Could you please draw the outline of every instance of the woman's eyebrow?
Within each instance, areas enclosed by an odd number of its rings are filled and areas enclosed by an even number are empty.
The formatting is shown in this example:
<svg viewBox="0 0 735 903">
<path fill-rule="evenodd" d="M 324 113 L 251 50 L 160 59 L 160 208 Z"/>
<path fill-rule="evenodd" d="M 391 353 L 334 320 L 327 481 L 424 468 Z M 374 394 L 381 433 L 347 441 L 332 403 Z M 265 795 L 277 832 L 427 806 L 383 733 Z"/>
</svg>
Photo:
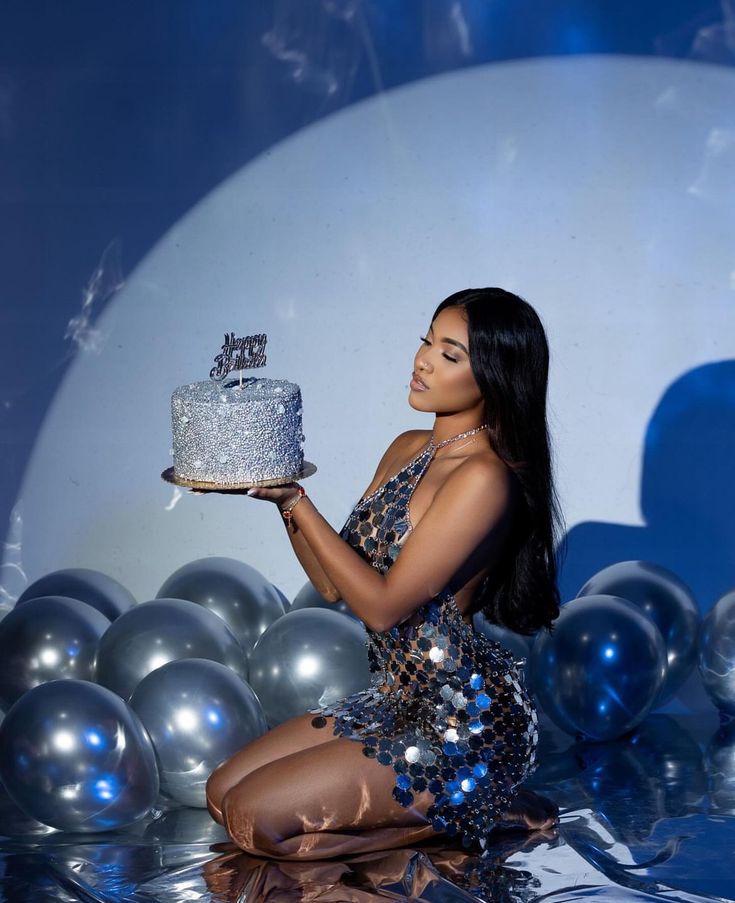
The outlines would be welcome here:
<svg viewBox="0 0 735 903">
<path fill-rule="evenodd" d="M 457 340 L 448 337 L 444 337 L 439 341 L 452 344 L 458 347 L 462 350 L 467 354 L 469 354 L 468 351 L 462 343 Z"/>
<path fill-rule="evenodd" d="M 458 347 L 462 350 L 468 355 L 470 354 L 467 349 L 462 343 L 457 340 L 453 339 L 449 337 L 444 337 L 439 340 L 446 343 L 452 344 Z M 433 333 L 433 326 L 429 325 L 429 331 Z"/>
</svg>

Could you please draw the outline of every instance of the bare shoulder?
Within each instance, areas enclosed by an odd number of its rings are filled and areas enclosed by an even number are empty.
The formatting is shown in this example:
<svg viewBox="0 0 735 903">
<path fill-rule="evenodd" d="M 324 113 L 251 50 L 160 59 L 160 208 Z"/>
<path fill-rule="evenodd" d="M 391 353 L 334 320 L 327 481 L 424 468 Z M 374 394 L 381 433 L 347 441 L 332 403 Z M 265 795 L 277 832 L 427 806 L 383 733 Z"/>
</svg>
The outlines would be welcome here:
<svg viewBox="0 0 735 903">
<path fill-rule="evenodd" d="M 397 462 L 401 464 L 406 462 L 428 442 L 431 435 L 431 430 L 407 430 L 395 437 L 386 450 L 381 460 L 379 469 L 389 469 Z"/>
<path fill-rule="evenodd" d="M 423 445 L 427 444 L 432 434 L 431 430 L 412 429 L 403 432 L 394 439 L 392 446 L 395 450 L 405 450 L 409 451 L 414 448 L 418 449 Z"/>
<path fill-rule="evenodd" d="M 407 430 L 395 437 L 383 454 L 378 464 L 372 481 L 365 491 L 363 498 L 378 488 L 383 482 L 411 459 L 430 438 L 431 431 L 425 430 Z"/>
<path fill-rule="evenodd" d="M 460 487 L 465 487 L 473 493 L 490 493 L 495 497 L 501 496 L 509 498 L 512 492 L 515 481 L 512 472 L 506 463 L 491 449 L 487 448 L 467 456 L 453 468 L 444 481 L 440 491 L 445 492 L 454 492 Z"/>
</svg>

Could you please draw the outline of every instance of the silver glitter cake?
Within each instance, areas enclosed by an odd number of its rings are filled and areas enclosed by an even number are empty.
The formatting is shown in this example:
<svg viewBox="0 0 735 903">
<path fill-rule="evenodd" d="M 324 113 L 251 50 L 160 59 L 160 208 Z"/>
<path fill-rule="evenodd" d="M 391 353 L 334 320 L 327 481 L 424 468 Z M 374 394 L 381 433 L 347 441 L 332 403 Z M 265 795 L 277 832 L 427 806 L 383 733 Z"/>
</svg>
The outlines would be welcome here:
<svg viewBox="0 0 735 903">
<path fill-rule="evenodd" d="M 180 386 L 174 390 L 171 400 L 174 474 L 180 479 L 225 484 L 280 479 L 298 473 L 303 467 L 302 399 L 299 386 L 288 381 L 263 378 L 246 378 L 241 389 L 239 378 L 216 383 L 213 379 Z"/>
</svg>

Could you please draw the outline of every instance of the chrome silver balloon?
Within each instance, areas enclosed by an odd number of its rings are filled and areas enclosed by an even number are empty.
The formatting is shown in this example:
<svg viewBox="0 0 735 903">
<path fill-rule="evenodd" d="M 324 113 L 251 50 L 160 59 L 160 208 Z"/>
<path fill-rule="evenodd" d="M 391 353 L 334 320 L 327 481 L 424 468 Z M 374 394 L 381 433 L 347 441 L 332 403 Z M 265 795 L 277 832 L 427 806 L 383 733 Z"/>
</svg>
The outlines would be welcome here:
<svg viewBox="0 0 735 903">
<path fill-rule="evenodd" d="M 368 663 L 365 628 L 360 623 L 335 612 L 319 609 L 303 609 L 286 613 L 268 628 L 256 644 L 250 657 L 250 684 L 260 700 L 268 725 L 272 727 L 319 704 L 328 703 L 369 686 L 371 676 Z"/>
<path fill-rule="evenodd" d="M 722 596 L 704 618 L 699 635 L 698 667 L 705 689 L 716 707 L 731 716 L 735 715 L 735 589 Z"/>
<path fill-rule="evenodd" d="M 186 600 L 176 599 L 157 599 L 143 603 L 127 612 L 112 623 L 100 640 L 96 667 L 97 681 L 127 700 L 141 680 L 156 669 L 172 661 L 190 658 L 202 658 L 220 662 L 242 677 L 247 678 L 247 662 L 240 644 L 223 620 L 202 606 Z"/>
<path fill-rule="evenodd" d="M 26 814 L 45 824 L 66 831 L 106 831 L 130 824 L 145 816 L 158 796 L 159 782 L 153 747 L 139 719 L 116 694 L 91 682 L 71 679 L 53 681 L 32 689 L 14 704 L 0 726 L 0 777 L 9 795 Z"/>
<path fill-rule="evenodd" d="M 258 639 L 269 626 L 286 611 L 280 593 L 257 569 L 239 560 L 225 557 L 208 557 L 188 563 L 169 576 L 158 591 L 157 598 L 177 598 L 191 601 L 211 611 L 223 619 L 237 638 L 246 654 L 250 653 Z"/>
<path fill-rule="evenodd" d="M 157 758 L 162 793 L 187 806 L 206 808 L 206 780 L 216 767 L 253 739 L 266 732 L 267 727 L 261 706 L 253 689 L 240 677 L 224 665 L 204 659 L 186 659 L 168 663 L 152 672 L 139 683 L 128 704 L 139 716 L 151 739 Z"/>
<path fill-rule="evenodd" d="M 650 710 L 664 680 L 666 671 L 666 652 L 662 636 L 655 624 L 633 603 L 614 595 L 582 596 L 564 604 L 551 634 L 541 630 L 533 645 L 529 662 L 531 683 L 543 709 L 557 726 L 571 734 L 579 734 L 593 740 L 610 740 L 621 736 L 640 723 Z"/>
<path fill-rule="evenodd" d="M 111 621 L 137 604 L 135 597 L 117 580 L 101 572 L 86 568 L 69 568 L 55 571 L 43 576 L 28 586 L 17 600 L 16 606 L 34 598 L 45 596 L 65 596 L 85 602 L 102 613 Z"/>
<path fill-rule="evenodd" d="M 110 625 L 109 619 L 93 607 L 76 599 L 59 596 L 34 598 L 11 610 L 0 623 L 0 708 L 7 709 L 28 690 L 52 680 L 76 678 L 83 680 L 93 680 L 97 647 L 100 638 Z"/>
<path fill-rule="evenodd" d="M 355 615 L 344 600 L 334 603 L 328 602 L 316 589 L 310 581 L 307 581 L 295 597 L 289 611 L 311 608 L 319 608 L 331 611 L 335 611 L 347 615 L 353 619 L 362 623 L 360 619 Z"/>
<path fill-rule="evenodd" d="M 50 834 L 56 836 L 58 832 L 49 825 L 45 825 L 23 811 L 9 794 L 0 779 L 0 825 L 2 825 L 2 836 L 7 837 L 22 837 L 26 839 L 33 837 L 34 842 L 39 841 L 45 836 Z"/>
<path fill-rule="evenodd" d="M 579 591 L 578 596 L 611 595 L 627 599 L 641 609 L 660 630 L 666 647 L 667 661 L 666 677 L 653 705 L 654 709 L 671 699 L 684 682 L 695 664 L 700 616 L 696 601 L 689 587 L 674 573 L 654 563 L 638 560 L 629 560 L 615 563 L 601 570 L 591 577 Z"/>
<path fill-rule="evenodd" d="M 290 610 L 291 606 L 291 602 L 278 586 L 272 584 L 275 591 L 282 603 L 284 610 L 284 612 Z"/>
</svg>

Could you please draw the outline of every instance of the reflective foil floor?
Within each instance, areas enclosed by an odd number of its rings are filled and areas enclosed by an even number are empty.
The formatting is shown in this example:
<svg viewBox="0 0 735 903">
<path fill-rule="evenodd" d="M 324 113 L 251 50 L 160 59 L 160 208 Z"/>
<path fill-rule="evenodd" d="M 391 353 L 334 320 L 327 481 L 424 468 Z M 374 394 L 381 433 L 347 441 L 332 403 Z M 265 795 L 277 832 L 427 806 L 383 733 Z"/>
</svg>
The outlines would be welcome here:
<svg viewBox="0 0 735 903">
<path fill-rule="evenodd" d="M 595 744 L 576 743 L 542 718 L 538 768 L 527 785 L 553 798 L 562 810 L 559 829 L 548 834 L 499 831 L 484 860 L 437 839 L 420 847 L 319 862 L 296 863 L 257 859 L 235 850 L 205 810 L 161 806 L 145 820 L 125 830 L 93 835 L 53 831 L 22 815 L 7 797 L 0 799 L 0 899 L 7 901 L 167 901 L 335 901 L 405 900 L 418 901 L 569 901 L 573 900 L 638 901 L 661 899 L 673 901 L 735 900 L 735 722 L 720 724 L 715 710 L 699 715 L 650 715 L 634 733 L 619 741 Z"/>
</svg>

